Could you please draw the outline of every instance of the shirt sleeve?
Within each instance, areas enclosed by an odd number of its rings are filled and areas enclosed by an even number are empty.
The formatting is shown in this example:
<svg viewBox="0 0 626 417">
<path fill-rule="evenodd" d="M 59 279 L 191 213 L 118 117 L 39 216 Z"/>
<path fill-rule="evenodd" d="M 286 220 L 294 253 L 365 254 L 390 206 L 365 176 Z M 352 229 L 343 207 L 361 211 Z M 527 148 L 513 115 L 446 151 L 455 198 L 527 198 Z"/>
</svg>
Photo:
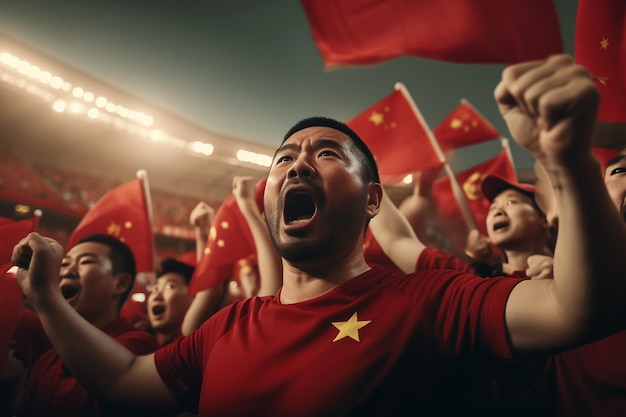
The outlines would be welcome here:
<svg viewBox="0 0 626 417">
<path fill-rule="evenodd" d="M 421 305 L 427 318 L 434 326 L 435 336 L 440 342 L 442 347 L 456 355 L 473 354 L 481 354 L 506 359 L 513 357 L 505 319 L 505 308 L 510 293 L 514 286 L 524 280 L 515 278 L 498 278 L 486 279 L 474 275 L 448 270 L 425 270 L 417 273 L 407 282 L 407 287 L 413 287 L 411 291 L 416 302 Z"/>
<path fill-rule="evenodd" d="M 206 322 L 202 327 L 189 335 L 178 339 L 166 345 L 155 352 L 154 359 L 157 370 L 163 381 L 181 405 L 193 413 L 197 413 L 200 396 L 200 390 L 202 383 L 202 377 L 203 369 L 202 362 L 203 336 L 206 332 Z"/>
</svg>

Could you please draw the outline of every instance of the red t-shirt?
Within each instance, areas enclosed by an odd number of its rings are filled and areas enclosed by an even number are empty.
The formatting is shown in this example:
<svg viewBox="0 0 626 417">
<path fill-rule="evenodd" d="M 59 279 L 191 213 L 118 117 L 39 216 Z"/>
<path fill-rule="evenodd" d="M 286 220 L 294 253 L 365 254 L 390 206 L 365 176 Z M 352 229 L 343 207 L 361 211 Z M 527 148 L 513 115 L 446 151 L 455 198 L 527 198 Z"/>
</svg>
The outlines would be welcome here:
<svg viewBox="0 0 626 417">
<path fill-rule="evenodd" d="M 511 290 L 521 280 L 496 278 L 488 280 L 452 271 L 432 270 L 409 275 L 396 274 L 380 269 L 373 269 L 312 300 L 283 306 L 279 301 L 280 293 L 273 297 L 258 297 L 239 302 L 222 310 L 202 325 L 199 330 L 164 347 L 155 353 L 155 363 L 164 382 L 183 405 L 200 416 L 256 416 L 293 417 L 349 415 L 368 416 L 395 416 L 446 404 L 433 404 L 434 399 L 447 388 L 438 385 L 461 357 L 486 355 L 506 358 L 511 356 L 504 320 L 505 303 Z"/>
<path fill-rule="evenodd" d="M 559 406 L 559 415 L 564 417 L 583 416 L 621 417 L 626 416 L 626 362 L 624 358 L 626 351 L 626 331 L 622 331 L 611 336 L 555 356 L 556 371 L 558 384 Z"/>
<path fill-rule="evenodd" d="M 84 416 L 96 417 L 108 415 L 112 416 L 139 415 L 135 410 L 126 410 L 118 408 L 100 408 L 99 402 L 85 390 L 69 372 L 54 349 L 50 349 L 41 356 L 32 366 L 21 403 L 18 409 L 17 416 L 56 416 L 61 417 Z M 153 352 L 158 348 L 157 340 L 149 333 L 135 328 L 124 319 L 118 319 L 101 330 L 106 333 L 136 354 L 145 354 Z"/>
</svg>

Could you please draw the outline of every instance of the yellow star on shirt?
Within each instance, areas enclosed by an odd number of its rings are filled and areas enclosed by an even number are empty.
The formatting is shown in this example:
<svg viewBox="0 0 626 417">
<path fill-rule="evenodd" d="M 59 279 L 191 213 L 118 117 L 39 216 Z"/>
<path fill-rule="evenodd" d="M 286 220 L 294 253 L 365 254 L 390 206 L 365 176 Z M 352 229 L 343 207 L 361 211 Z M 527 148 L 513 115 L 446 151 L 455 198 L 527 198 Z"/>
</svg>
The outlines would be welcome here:
<svg viewBox="0 0 626 417">
<path fill-rule="evenodd" d="M 358 330 L 362 328 L 371 322 L 371 320 L 365 321 L 358 321 L 357 311 L 356 313 L 355 311 L 348 321 L 340 322 L 332 322 L 333 326 L 337 328 L 339 332 L 333 341 L 335 342 L 344 338 L 349 337 L 358 342 L 360 342 L 360 339 Z"/>
</svg>

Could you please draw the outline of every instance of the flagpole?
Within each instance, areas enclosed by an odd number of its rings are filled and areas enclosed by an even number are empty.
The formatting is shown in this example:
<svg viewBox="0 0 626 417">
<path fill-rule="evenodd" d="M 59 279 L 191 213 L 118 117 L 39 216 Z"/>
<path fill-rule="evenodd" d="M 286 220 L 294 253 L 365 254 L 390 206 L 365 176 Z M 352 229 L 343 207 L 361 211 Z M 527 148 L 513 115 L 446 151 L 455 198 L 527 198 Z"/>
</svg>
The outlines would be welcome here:
<svg viewBox="0 0 626 417">
<path fill-rule="evenodd" d="M 154 236 L 154 224 L 153 207 L 152 203 L 147 170 L 141 169 L 136 172 L 136 176 L 140 181 L 146 206 L 148 220 L 151 245 L 151 256 L 152 272 L 144 284 L 148 283 L 153 284 L 154 272 L 156 269 L 156 246 Z"/>
<path fill-rule="evenodd" d="M 33 222 L 33 227 L 34 231 L 37 231 L 39 226 L 40 218 L 42 217 L 43 213 L 41 209 L 35 209 L 33 213 L 33 217 L 35 217 L 35 219 Z"/>
<path fill-rule="evenodd" d="M 504 148 L 510 163 L 515 173 L 517 172 L 515 167 L 513 158 L 509 143 L 509 140 L 506 138 L 501 138 L 501 144 L 503 148 Z M 517 175 L 516 173 L 516 177 L 517 179 Z"/>
<path fill-rule="evenodd" d="M 416 118 L 420 121 L 422 125 L 428 127 L 426 128 L 427 136 L 430 142 L 445 170 L 449 178 L 453 194 L 457 202 L 458 203 L 468 230 L 473 230 L 477 228 L 469 207 L 466 196 L 459 184 L 455 175 L 447 161 L 446 157 L 434 135 L 422 115 L 407 89 L 403 83 L 397 82 L 395 85 L 395 89 L 401 92 L 411 107 Z"/>
</svg>

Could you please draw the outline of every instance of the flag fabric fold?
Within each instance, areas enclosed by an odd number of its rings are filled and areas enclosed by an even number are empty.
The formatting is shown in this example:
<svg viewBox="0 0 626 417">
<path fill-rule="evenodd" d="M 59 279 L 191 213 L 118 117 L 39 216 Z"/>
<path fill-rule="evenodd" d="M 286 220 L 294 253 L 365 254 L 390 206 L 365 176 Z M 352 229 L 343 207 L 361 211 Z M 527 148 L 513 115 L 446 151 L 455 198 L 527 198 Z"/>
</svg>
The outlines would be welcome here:
<svg viewBox="0 0 626 417">
<path fill-rule="evenodd" d="M 149 192 L 145 186 L 143 178 L 137 178 L 113 188 L 103 195 L 87 212 L 73 231 L 68 240 L 67 249 L 71 249 L 80 239 L 92 234 L 107 234 L 117 238 L 129 246 L 135 256 L 138 273 L 153 273 L 155 269 L 155 256 L 154 243 L 150 197 Z"/>
<path fill-rule="evenodd" d="M 433 130 L 433 132 L 442 150 L 446 151 L 479 143 L 500 138 L 501 136 L 494 126 L 486 119 L 466 100 L 462 100 L 460 104 Z"/>
<path fill-rule="evenodd" d="M 485 177 L 489 175 L 497 175 L 508 180 L 517 181 L 516 173 L 509 158 L 507 150 L 503 149 L 499 155 L 471 168 L 456 174 L 457 180 L 463 190 L 467 200 L 469 208 L 478 230 L 483 234 L 487 234 L 485 223 L 486 217 L 490 204 L 482 194 L 481 185 Z M 441 219 L 444 223 L 453 224 L 461 224 L 463 217 L 456 199 L 453 195 L 449 177 L 441 177 L 434 182 L 432 190 L 434 201 Z"/>
<path fill-rule="evenodd" d="M 601 95 L 601 101 L 597 120 L 613 122 L 626 122 L 626 3 L 622 0 L 579 0 L 576 18 L 574 53 L 577 62 L 585 66 L 590 72 L 595 80 Z"/>
<path fill-rule="evenodd" d="M 345 65 L 369 65 L 383 62 L 404 55 L 458 63 L 506 64 L 543 58 L 563 51 L 559 20 L 553 2 L 549 0 L 508 1 L 496 0 L 451 0 L 443 1 L 421 0 L 301 0 L 302 5 L 310 26 L 313 38 L 327 68 Z"/>
<path fill-rule="evenodd" d="M 218 209 L 213 220 L 204 252 L 198 261 L 188 289 L 189 293 L 193 295 L 200 291 L 212 288 L 223 282 L 234 278 L 235 267 L 240 259 L 246 258 L 252 255 L 256 256 L 256 248 L 252 234 L 245 218 L 239 209 L 234 194 L 230 194 L 223 202 Z M 263 214 L 263 195 L 266 182 L 265 178 L 257 182 L 256 187 L 255 199 L 259 211 Z"/>
<path fill-rule="evenodd" d="M 377 162 L 381 181 L 386 183 L 397 182 L 407 175 L 416 172 L 442 166 L 437 154 L 429 140 L 429 128 L 418 119 L 402 91 L 396 90 L 361 113 L 346 123 L 353 129 L 369 147 Z"/>
</svg>

